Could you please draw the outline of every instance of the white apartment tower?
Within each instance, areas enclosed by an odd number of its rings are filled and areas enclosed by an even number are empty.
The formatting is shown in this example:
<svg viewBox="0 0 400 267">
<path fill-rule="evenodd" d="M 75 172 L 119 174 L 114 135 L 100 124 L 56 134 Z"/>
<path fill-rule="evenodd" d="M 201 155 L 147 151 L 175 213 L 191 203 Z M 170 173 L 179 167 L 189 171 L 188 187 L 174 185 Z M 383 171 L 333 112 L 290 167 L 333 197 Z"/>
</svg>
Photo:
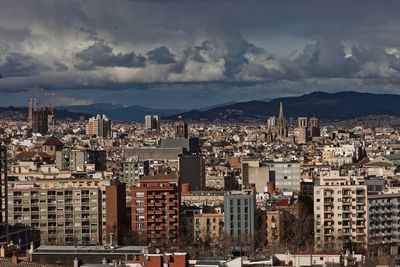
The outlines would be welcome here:
<svg viewBox="0 0 400 267">
<path fill-rule="evenodd" d="M 104 115 L 97 115 L 96 117 L 92 117 L 90 118 L 86 127 L 86 134 L 90 136 L 94 136 L 102 138 L 111 137 L 111 120 Z"/>
<path fill-rule="evenodd" d="M 158 115 L 146 115 L 145 118 L 145 130 L 152 130 L 156 131 L 160 130 L 160 120 Z"/>
<path fill-rule="evenodd" d="M 314 228 L 315 250 L 334 249 L 342 249 L 344 245 L 350 243 L 359 248 L 365 247 L 367 243 L 368 209 L 367 200 L 367 187 L 361 177 L 356 177 L 340 176 L 338 171 L 330 171 L 329 176 L 321 177 L 314 187 Z"/>
</svg>

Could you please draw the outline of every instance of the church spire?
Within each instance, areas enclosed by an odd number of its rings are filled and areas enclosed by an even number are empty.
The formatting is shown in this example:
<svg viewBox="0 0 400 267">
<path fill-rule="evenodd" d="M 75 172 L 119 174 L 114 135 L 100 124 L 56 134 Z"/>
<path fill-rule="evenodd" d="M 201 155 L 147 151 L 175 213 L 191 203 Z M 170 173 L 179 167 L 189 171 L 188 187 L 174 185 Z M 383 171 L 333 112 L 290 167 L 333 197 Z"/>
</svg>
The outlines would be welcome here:
<svg viewBox="0 0 400 267">
<path fill-rule="evenodd" d="M 280 103 L 279 117 L 277 117 L 281 120 L 284 119 L 283 106 L 282 100 Z"/>
</svg>

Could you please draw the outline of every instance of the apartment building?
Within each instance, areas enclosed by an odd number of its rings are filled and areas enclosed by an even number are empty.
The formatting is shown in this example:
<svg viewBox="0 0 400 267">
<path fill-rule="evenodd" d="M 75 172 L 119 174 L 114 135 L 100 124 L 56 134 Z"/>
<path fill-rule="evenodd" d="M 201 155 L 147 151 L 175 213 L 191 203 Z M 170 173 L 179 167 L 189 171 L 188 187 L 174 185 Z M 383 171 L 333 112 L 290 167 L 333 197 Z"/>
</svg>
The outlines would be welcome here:
<svg viewBox="0 0 400 267">
<path fill-rule="evenodd" d="M 123 163 L 123 180 L 129 187 L 133 185 L 138 182 L 142 178 L 147 175 L 148 175 L 150 167 L 150 164 L 148 160 L 143 161 L 139 161 L 137 156 L 126 157 Z"/>
<path fill-rule="evenodd" d="M 160 119 L 158 115 L 145 115 L 144 121 L 145 121 L 144 129 L 147 130 L 154 130 L 159 131 L 160 129 Z"/>
<path fill-rule="evenodd" d="M 400 193 L 394 194 L 386 194 L 368 195 L 368 201 L 369 219 L 368 228 L 368 245 L 370 250 L 377 256 L 396 255 L 400 255 Z"/>
<path fill-rule="evenodd" d="M 148 176 L 141 179 L 140 182 L 131 187 L 132 227 L 132 231 L 136 232 L 149 242 L 154 243 L 177 243 L 179 235 L 179 225 L 180 203 L 181 198 L 179 176 L 175 173 L 159 173 L 153 176 Z"/>
<path fill-rule="evenodd" d="M 8 188 L 7 161 L 7 147 L 3 144 L 0 143 L 0 202 L 0 225 L 5 225 L 8 229 L 8 218 L 7 214 L 8 198 L 7 192 Z"/>
<path fill-rule="evenodd" d="M 224 207 L 225 231 L 228 236 L 235 239 L 242 240 L 244 239 L 252 243 L 254 239 L 254 232 L 256 201 L 256 195 L 254 187 L 253 189 L 244 191 L 235 191 L 227 192 L 224 199 Z"/>
<path fill-rule="evenodd" d="M 268 162 L 265 164 L 269 169 L 269 180 L 275 183 L 275 188 L 280 191 L 300 191 L 300 177 L 301 173 L 300 166 L 300 162 L 296 161 L 293 161 L 285 159 L 277 160 Z"/>
<path fill-rule="evenodd" d="M 224 237 L 224 214 L 220 208 L 210 211 L 204 211 L 201 209 L 196 210 L 193 213 L 193 210 L 189 210 L 184 213 L 181 218 L 182 232 L 184 232 L 185 237 L 195 242 L 202 241 L 217 242 Z"/>
<path fill-rule="evenodd" d="M 128 227 L 126 227 L 127 222 L 126 219 L 126 183 L 121 183 L 117 180 L 113 180 L 109 186 L 106 186 L 106 233 L 110 238 L 110 243 L 122 244 L 124 236 Z"/>
<path fill-rule="evenodd" d="M 338 172 L 330 172 L 329 176 L 321 177 L 314 187 L 314 225 L 315 249 L 319 250 L 328 249 L 341 249 L 347 243 L 351 241 L 357 248 L 362 248 L 366 246 L 367 242 L 368 211 L 367 204 L 367 187 L 364 183 L 364 179 L 357 177 L 340 176 Z"/>
<path fill-rule="evenodd" d="M 95 136 L 100 138 L 104 138 L 111 137 L 111 120 L 104 115 L 98 115 L 93 117 L 89 118 L 86 128 L 86 134 L 90 136 Z"/>
<path fill-rule="evenodd" d="M 283 219 L 284 221 L 283 214 L 284 212 L 280 210 L 273 210 L 271 209 L 266 211 L 265 216 L 266 214 L 266 243 L 271 246 L 272 245 L 277 245 L 282 241 L 283 237 Z"/>
<path fill-rule="evenodd" d="M 8 197 L 9 201 L 8 210 L 8 218 L 10 223 L 15 224 L 23 224 L 39 229 L 41 238 L 41 244 L 64 245 L 78 245 L 101 244 L 106 242 L 106 197 L 105 186 L 110 182 L 104 181 L 74 181 L 76 182 L 58 180 L 48 181 L 41 180 L 39 183 L 27 182 L 16 182 L 12 183 L 8 191 Z M 70 186 L 74 184 L 77 186 Z"/>
<path fill-rule="evenodd" d="M 90 188 L 81 188 L 73 190 L 56 190 L 40 188 L 26 188 L 28 189 L 12 190 L 9 191 L 9 221 L 13 223 L 20 223 L 33 226 L 40 229 L 41 240 L 41 244 L 68 244 L 72 245 L 76 243 L 81 244 L 96 244 L 101 242 L 100 237 L 99 225 L 101 225 L 101 212 L 98 207 L 98 203 L 101 203 L 101 190 Z"/>
</svg>

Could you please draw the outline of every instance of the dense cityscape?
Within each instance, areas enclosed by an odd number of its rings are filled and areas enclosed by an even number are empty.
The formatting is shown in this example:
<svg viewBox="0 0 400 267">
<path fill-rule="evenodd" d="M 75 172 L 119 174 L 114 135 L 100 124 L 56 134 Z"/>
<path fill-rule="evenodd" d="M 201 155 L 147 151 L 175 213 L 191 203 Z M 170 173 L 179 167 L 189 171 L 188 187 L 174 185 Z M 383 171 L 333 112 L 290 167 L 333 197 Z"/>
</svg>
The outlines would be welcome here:
<svg viewBox="0 0 400 267">
<path fill-rule="evenodd" d="M 12 264 L 32 262 L 32 266 L 285 266 L 369 266 L 394 264 L 400 248 L 399 215 L 400 188 L 398 168 L 400 159 L 398 130 L 390 127 L 337 126 L 321 125 L 317 116 L 286 119 L 285 114 L 285 103 L 281 102 L 275 116 L 258 123 L 214 123 L 187 121 L 179 115 L 175 121 L 165 121 L 157 115 L 146 115 L 141 122 L 113 121 L 104 114 L 81 120 L 56 120 L 52 106 L 44 106 L 36 99 L 30 99 L 26 119 L 1 120 L 1 190 L 2 202 L 1 255 Z"/>
<path fill-rule="evenodd" d="M 253 267 L 276 266 L 315 267 L 400 267 L 400 29 L 400 0 L 334 0 L 167 0 L 0 0 L 0 267 Z"/>
</svg>

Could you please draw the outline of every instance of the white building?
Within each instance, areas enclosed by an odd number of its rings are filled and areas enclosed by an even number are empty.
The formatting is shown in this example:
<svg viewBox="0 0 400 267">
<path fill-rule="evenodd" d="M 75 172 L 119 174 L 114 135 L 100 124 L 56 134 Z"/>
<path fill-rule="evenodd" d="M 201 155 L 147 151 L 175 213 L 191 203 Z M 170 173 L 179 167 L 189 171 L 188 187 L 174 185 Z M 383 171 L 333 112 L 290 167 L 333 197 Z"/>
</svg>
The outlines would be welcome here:
<svg viewBox="0 0 400 267">
<path fill-rule="evenodd" d="M 342 249 L 345 244 L 351 240 L 358 248 L 366 246 L 367 240 L 368 208 L 367 210 L 367 187 L 364 183 L 364 179 L 357 177 L 340 176 L 338 172 L 331 172 L 329 176 L 321 177 L 314 187 L 314 226 L 315 250 L 332 249 Z"/>
</svg>

